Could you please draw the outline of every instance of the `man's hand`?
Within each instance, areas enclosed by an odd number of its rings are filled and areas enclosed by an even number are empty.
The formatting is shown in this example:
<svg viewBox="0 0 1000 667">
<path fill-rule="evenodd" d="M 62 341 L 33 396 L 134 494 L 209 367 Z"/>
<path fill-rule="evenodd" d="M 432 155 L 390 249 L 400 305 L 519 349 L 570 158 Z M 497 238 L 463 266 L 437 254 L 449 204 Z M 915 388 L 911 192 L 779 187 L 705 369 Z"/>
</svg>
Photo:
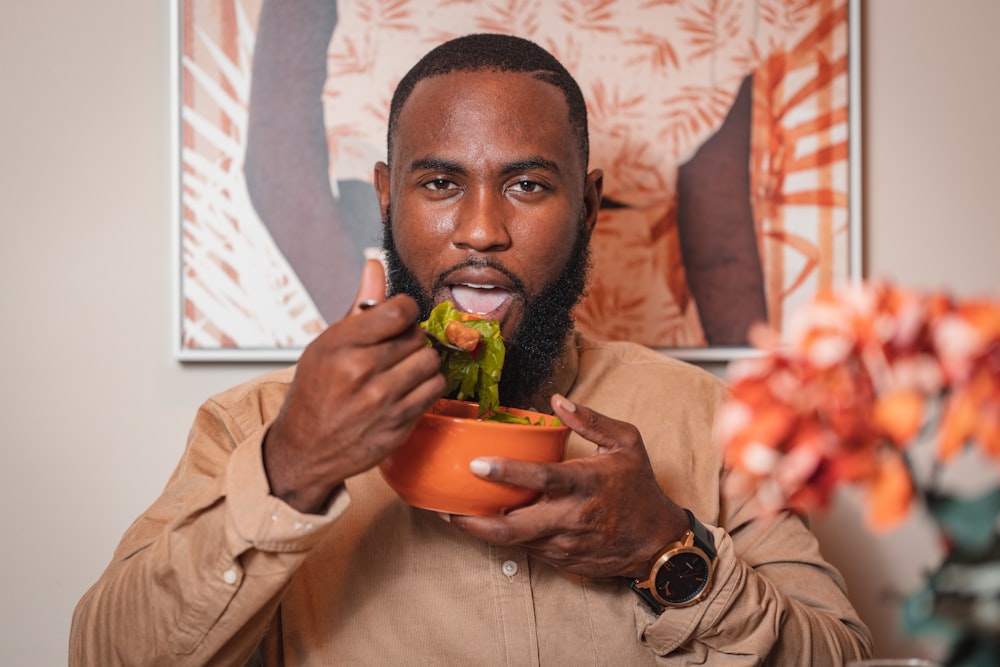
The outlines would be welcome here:
<svg viewBox="0 0 1000 667">
<path fill-rule="evenodd" d="M 346 478 L 371 468 L 402 443 L 420 417 L 446 389 L 436 352 L 427 346 L 417 324 L 418 308 L 409 296 L 396 296 L 385 303 L 385 278 L 379 263 L 371 260 L 365 266 L 357 298 L 348 315 L 325 330 L 303 351 L 292 383 L 279 414 L 264 440 L 264 463 L 272 493 L 300 511 L 319 512 Z M 362 311 L 357 305 L 363 301 L 378 301 L 378 306 Z"/>
<path fill-rule="evenodd" d="M 612 419 L 557 395 L 551 400 L 554 411 L 567 426 L 598 446 L 593 456 L 554 464 L 538 464 L 499 458 L 481 458 L 473 462 L 473 470 L 483 478 L 539 491 L 543 495 L 533 504 L 496 517 L 449 517 L 452 523 L 471 535 L 495 544 L 520 547 L 536 558 L 568 572 L 589 577 L 643 577 L 655 555 L 667 545 L 681 537 L 688 527 L 687 515 L 657 486 L 639 431 L 630 424 Z"/>
</svg>

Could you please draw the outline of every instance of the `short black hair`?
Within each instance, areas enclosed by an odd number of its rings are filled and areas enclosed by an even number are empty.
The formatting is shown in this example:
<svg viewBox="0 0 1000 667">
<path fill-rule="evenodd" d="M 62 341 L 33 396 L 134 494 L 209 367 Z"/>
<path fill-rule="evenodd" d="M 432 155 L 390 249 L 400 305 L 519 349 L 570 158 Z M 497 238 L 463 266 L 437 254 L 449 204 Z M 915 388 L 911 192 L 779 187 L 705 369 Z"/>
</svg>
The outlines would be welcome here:
<svg viewBox="0 0 1000 667">
<path fill-rule="evenodd" d="M 398 118 L 401 110 L 417 83 L 426 78 L 457 72 L 493 71 L 530 73 L 536 78 L 556 86 L 562 91 L 568 105 L 570 126 L 576 138 L 584 169 L 588 166 L 589 144 L 586 104 L 578 84 L 562 64 L 549 52 L 530 40 L 505 34 L 478 33 L 455 38 L 436 47 L 417 62 L 400 81 L 391 100 L 387 137 L 388 159 L 391 163 L 393 148 L 393 138 L 398 128 Z"/>
</svg>

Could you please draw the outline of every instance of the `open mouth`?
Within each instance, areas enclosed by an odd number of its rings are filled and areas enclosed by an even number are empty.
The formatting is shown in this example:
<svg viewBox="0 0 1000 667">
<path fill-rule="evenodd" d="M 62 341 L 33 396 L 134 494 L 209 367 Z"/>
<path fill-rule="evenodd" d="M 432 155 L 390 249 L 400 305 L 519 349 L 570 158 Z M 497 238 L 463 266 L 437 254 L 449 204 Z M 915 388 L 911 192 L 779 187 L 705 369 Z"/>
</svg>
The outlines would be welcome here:
<svg viewBox="0 0 1000 667">
<path fill-rule="evenodd" d="M 506 289 L 486 284 L 478 284 L 464 283 L 451 285 L 450 289 L 453 303 L 460 310 L 485 317 L 501 309 L 511 297 L 511 293 Z"/>
</svg>

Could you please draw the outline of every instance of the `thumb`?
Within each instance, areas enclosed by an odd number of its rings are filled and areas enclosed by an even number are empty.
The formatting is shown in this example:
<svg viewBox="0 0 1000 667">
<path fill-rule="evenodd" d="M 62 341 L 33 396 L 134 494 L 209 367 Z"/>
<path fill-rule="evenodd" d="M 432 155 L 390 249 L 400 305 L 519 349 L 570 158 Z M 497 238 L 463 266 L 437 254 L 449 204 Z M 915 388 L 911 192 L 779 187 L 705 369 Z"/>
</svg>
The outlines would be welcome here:
<svg viewBox="0 0 1000 667">
<path fill-rule="evenodd" d="M 597 453 L 606 453 L 620 448 L 630 441 L 628 430 L 636 430 L 631 425 L 615 420 L 585 406 L 574 403 L 560 394 L 555 394 L 550 398 L 554 413 L 562 420 L 565 425 L 587 440 L 597 445 Z"/>
<path fill-rule="evenodd" d="M 385 301 L 387 284 L 383 265 L 378 259 L 370 258 L 365 261 L 363 266 L 358 290 L 353 304 L 349 313 L 358 313 L 361 309 L 358 304 L 368 302 L 381 303 Z"/>
</svg>

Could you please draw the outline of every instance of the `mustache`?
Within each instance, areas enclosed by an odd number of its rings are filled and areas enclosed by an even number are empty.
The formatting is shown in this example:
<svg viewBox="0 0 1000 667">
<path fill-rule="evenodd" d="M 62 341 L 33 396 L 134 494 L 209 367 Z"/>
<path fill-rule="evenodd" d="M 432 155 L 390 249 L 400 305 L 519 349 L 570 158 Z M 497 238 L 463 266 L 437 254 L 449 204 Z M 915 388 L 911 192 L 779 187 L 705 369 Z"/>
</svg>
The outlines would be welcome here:
<svg viewBox="0 0 1000 667">
<path fill-rule="evenodd" d="M 432 286 L 432 293 L 435 293 L 447 284 L 448 277 L 457 271 L 467 268 L 488 268 L 504 275 L 521 295 L 527 295 L 525 284 L 517 275 L 508 269 L 499 262 L 493 259 L 484 257 L 469 257 L 463 261 L 441 272 L 435 280 Z"/>
</svg>

